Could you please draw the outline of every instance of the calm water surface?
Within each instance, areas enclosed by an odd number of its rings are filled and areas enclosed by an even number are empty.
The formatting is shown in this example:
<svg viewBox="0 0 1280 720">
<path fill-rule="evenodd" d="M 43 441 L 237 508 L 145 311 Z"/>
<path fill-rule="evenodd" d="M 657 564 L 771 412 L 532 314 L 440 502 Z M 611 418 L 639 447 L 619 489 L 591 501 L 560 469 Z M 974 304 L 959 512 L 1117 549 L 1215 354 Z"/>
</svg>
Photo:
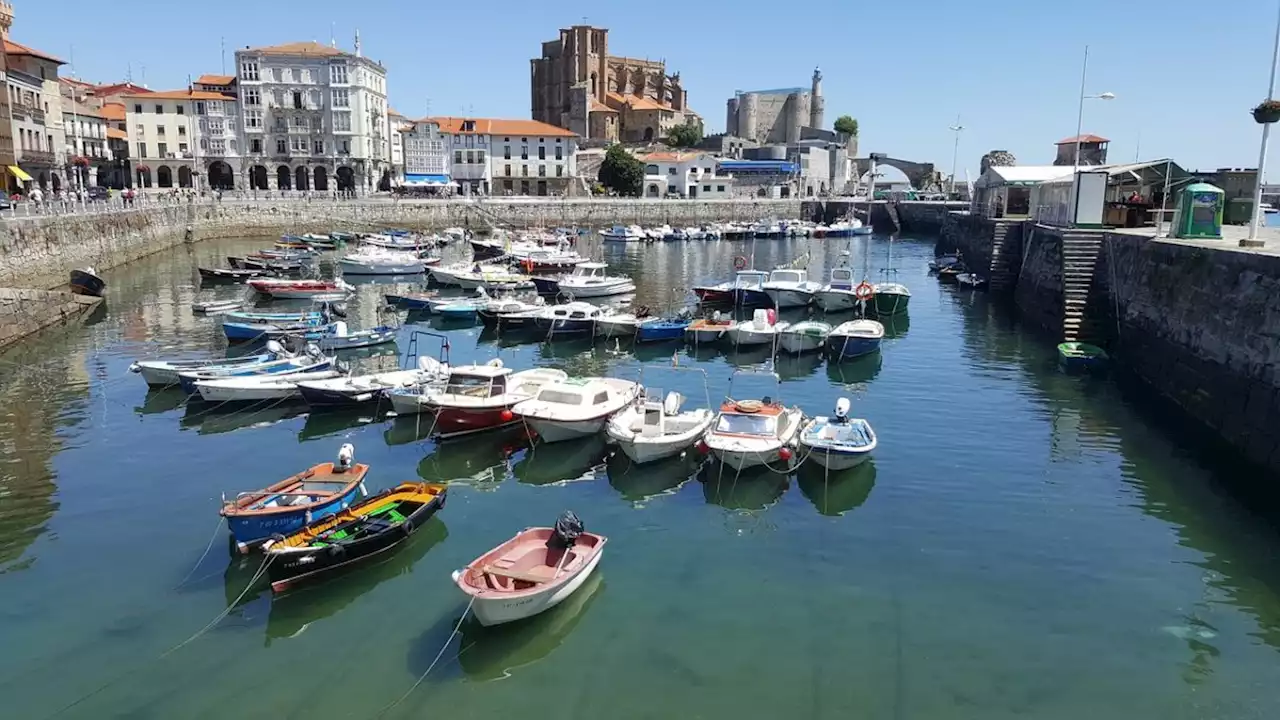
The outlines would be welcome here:
<svg viewBox="0 0 1280 720">
<path fill-rule="evenodd" d="M 4 717 L 366 718 L 405 693 L 432 662 L 465 609 L 448 573 L 525 526 L 550 523 L 566 507 L 612 540 L 598 575 L 566 604 L 526 624 L 486 631 L 467 621 L 426 680 L 386 717 L 537 715 L 582 718 L 1271 718 L 1280 717 L 1280 543 L 1271 528 L 1215 489 L 1221 469 L 1178 444 L 1106 381 L 1060 375 L 1050 345 L 1017 329 L 985 297 L 938 286 L 924 271 L 932 242 L 908 240 L 894 244 L 901 279 L 913 290 L 909 321 L 894 322 L 880 357 L 832 367 L 817 357 L 780 360 L 781 397 L 815 415 L 846 395 L 881 436 L 874 462 L 848 475 L 730 475 L 680 459 L 636 471 L 595 439 L 545 449 L 508 432 L 436 448 L 415 420 L 379 421 L 362 412 L 311 416 L 287 405 L 237 415 L 185 407 L 170 393 L 151 394 L 126 368 L 135 357 L 223 352 L 216 323 L 190 315 L 191 300 L 235 291 L 201 291 L 193 268 L 254 244 L 221 243 L 178 249 L 109 273 L 108 311 L 90 325 L 54 334 L 3 357 L 0 379 L 0 701 Z M 239 598 L 260 561 L 232 559 L 216 514 L 221 495 L 255 488 L 333 457 L 343 442 L 352 442 L 378 488 L 415 478 L 454 481 L 449 506 L 394 556 L 329 583 L 278 597 L 253 589 L 210 632 L 164 656 Z M 605 259 L 640 280 L 639 302 L 660 306 L 693 282 L 724 279 L 747 243 L 606 247 Z M 637 358 L 620 344 L 510 345 L 475 328 L 448 328 L 455 362 L 498 357 L 518 369 L 537 364 L 634 378 Z M 764 366 L 765 356 L 680 348 L 680 365 L 706 369 L 712 398 L 724 396 L 733 370 Z M 645 384 L 681 390 L 696 404 L 705 396 L 699 374 L 664 372 L 675 347 L 644 349 Z M 755 264 L 766 268 L 805 252 L 808 241 L 759 242 Z M 360 288 L 351 324 L 372 324 L 383 284 Z M 844 242 L 812 242 L 814 273 L 836 261 Z M 738 395 L 776 392 L 759 376 L 738 377 Z M 885 241 L 872 242 L 873 268 L 884 266 Z M 395 365 L 392 355 L 362 359 L 365 366 Z"/>
</svg>

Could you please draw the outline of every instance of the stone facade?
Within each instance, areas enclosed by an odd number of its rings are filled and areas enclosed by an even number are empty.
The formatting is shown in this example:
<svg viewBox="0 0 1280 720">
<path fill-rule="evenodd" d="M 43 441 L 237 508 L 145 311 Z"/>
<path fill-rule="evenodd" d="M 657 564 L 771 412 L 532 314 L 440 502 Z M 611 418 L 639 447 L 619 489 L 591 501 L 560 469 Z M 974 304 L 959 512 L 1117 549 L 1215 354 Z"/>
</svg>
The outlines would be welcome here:
<svg viewBox="0 0 1280 720">
<path fill-rule="evenodd" d="M 742 138 L 761 145 L 792 145 L 800 141 L 803 128 L 821 129 L 824 122 L 825 101 L 822 95 L 822 73 L 816 67 L 808 90 L 800 87 L 781 89 L 743 92 L 739 91 L 727 101 L 726 134 Z"/>
<path fill-rule="evenodd" d="M 75 295 L 70 292 L 28 289 L 17 289 L 0 287 L 0 350 L 5 348 L 23 338 L 46 328 L 78 321 L 102 303 L 101 299 Z"/>
</svg>

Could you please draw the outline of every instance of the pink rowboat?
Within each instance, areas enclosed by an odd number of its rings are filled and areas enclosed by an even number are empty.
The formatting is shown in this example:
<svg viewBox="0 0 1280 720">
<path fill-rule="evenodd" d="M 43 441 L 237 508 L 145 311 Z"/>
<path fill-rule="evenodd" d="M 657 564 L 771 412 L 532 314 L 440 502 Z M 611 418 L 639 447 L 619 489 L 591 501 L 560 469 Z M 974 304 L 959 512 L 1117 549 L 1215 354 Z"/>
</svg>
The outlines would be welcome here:
<svg viewBox="0 0 1280 720">
<path fill-rule="evenodd" d="M 342 299 L 354 289 L 346 283 L 341 281 L 305 280 L 291 280 L 267 278 L 253 280 L 248 283 L 256 292 L 276 298 L 295 299 Z"/>
<path fill-rule="evenodd" d="M 526 528 L 514 537 L 452 574 L 454 581 L 465 594 L 472 598 L 472 610 L 481 625 L 490 626 L 524 619 L 553 608 L 578 590 L 590 576 L 600 561 L 607 537 L 581 531 L 566 549 L 562 549 L 561 535 L 556 528 Z"/>
</svg>

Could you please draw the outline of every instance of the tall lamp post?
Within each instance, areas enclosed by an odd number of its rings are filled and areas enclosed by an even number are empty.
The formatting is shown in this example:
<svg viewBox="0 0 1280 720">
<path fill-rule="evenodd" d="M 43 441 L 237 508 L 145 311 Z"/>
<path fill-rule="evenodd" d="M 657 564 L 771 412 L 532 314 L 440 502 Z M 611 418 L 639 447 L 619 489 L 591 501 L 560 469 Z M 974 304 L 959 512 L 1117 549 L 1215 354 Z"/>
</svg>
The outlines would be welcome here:
<svg viewBox="0 0 1280 720">
<path fill-rule="evenodd" d="M 1240 241 L 1240 246 L 1260 246 L 1264 244 L 1257 238 L 1260 227 L 1263 223 L 1264 212 L 1262 208 L 1262 195 L 1263 177 L 1265 169 L 1269 139 L 1269 134 L 1271 123 L 1262 123 L 1262 133 L 1258 166 L 1254 189 L 1253 215 L 1247 240 Z M 1267 99 L 1269 101 L 1274 99 L 1276 80 L 1276 71 L 1277 61 L 1280 57 L 1280 14 L 1278 14 L 1270 71 L 1270 75 Z"/>
<path fill-rule="evenodd" d="M 1086 99 L 1098 99 L 1106 101 L 1115 99 L 1116 95 L 1110 92 L 1105 92 L 1093 95 L 1086 94 L 1087 71 L 1089 48 L 1087 44 L 1084 49 L 1081 83 L 1078 105 L 1077 130 L 1074 140 L 1075 141 L 1073 166 L 1074 180 L 1074 197 L 1071 224 L 1074 225 L 1078 216 L 1080 183 L 1079 169 L 1081 157 L 1082 135 L 1084 104 Z"/>
<path fill-rule="evenodd" d="M 949 126 L 949 130 L 955 134 L 953 150 L 953 160 L 948 199 L 953 199 L 955 188 L 955 181 L 957 168 L 958 148 L 961 132 L 965 129 L 960 123 L 960 116 L 957 114 L 957 121 L 953 126 Z"/>
</svg>

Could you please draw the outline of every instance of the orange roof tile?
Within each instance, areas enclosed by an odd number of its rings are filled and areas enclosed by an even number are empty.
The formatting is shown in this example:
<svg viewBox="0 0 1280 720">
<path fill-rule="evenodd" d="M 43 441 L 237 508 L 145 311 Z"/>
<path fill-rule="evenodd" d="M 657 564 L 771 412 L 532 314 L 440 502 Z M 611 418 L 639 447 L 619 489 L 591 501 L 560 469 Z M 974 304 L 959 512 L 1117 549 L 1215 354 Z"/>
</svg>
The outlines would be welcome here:
<svg viewBox="0 0 1280 720">
<path fill-rule="evenodd" d="M 254 48 L 249 49 L 248 52 L 273 55 L 308 55 L 328 57 L 346 56 L 351 54 L 342 50 L 313 41 L 306 41 Z"/>
<path fill-rule="evenodd" d="M 26 55 L 61 65 L 66 63 L 58 58 L 17 43 L 5 39 L 3 42 L 5 53 L 15 55 Z"/>
<path fill-rule="evenodd" d="M 223 75 L 217 75 L 205 74 L 198 77 L 195 83 L 207 85 L 219 85 L 221 86 L 233 84 L 236 79 L 235 76 Z"/>
<path fill-rule="evenodd" d="M 192 90 L 178 90 L 154 92 L 148 91 L 146 93 L 134 94 L 125 94 L 124 97 L 138 97 L 155 100 L 155 99 L 196 100 L 226 100 L 233 99 L 228 96 L 219 93 L 204 91 L 193 91 Z"/>
<path fill-rule="evenodd" d="M 617 113 L 618 111 L 592 98 L 589 103 L 589 112 L 598 112 Z"/>
<path fill-rule="evenodd" d="M 101 111 L 102 117 L 108 120 L 119 121 L 124 121 L 126 118 L 126 110 L 124 105 L 120 103 L 107 103 L 102 106 Z"/>
<path fill-rule="evenodd" d="M 702 156 L 705 153 L 691 152 L 684 153 L 680 152 L 664 151 L 637 155 L 640 159 L 651 162 L 681 162 Z"/>
<path fill-rule="evenodd" d="M 647 97 L 628 94 L 624 95 L 616 92 L 609 92 L 606 96 L 608 101 L 615 105 L 622 106 L 626 106 L 633 110 L 662 110 L 674 112 L 674 108 Z"/>
<path fill-rule="evenodd" d="M 577 137 L 574 132 L 535 120 L 449 117 L 430 117 L 421 119 L 417 122 L 432 122 L 438 124 L 442 133 L 459 134 L 466 132 L 485 135 L 507 135 Z M 462 130 L 464 120 L 474 122 L 474 130 L 469 131 Z"/>
<path fill-rule="evenodd" d="M 108 97 L 116 95 L 125 94 L 135 95 L 153 93 L 150 89 L 128 82 L 96 86 L 93 91 L 95 97 Z"/>
<path fill-rule="evenodd" d="M 112 127 L 108 127 L 106 131 L 106 135 L 108 139 L 121 140 L 127 140 L 127 133 L 123 130 Z"/>
<path fill-rule="evenodd" d="M 1097 135 L 1089 134 L 1079 135 L 1079 143 L 1102 143 L 1111 142 L 1107 139 Z M 1076 135 L 1059 141 L 1055 145 L 1075 144 L 1078 141 Z"/>
</svg>

